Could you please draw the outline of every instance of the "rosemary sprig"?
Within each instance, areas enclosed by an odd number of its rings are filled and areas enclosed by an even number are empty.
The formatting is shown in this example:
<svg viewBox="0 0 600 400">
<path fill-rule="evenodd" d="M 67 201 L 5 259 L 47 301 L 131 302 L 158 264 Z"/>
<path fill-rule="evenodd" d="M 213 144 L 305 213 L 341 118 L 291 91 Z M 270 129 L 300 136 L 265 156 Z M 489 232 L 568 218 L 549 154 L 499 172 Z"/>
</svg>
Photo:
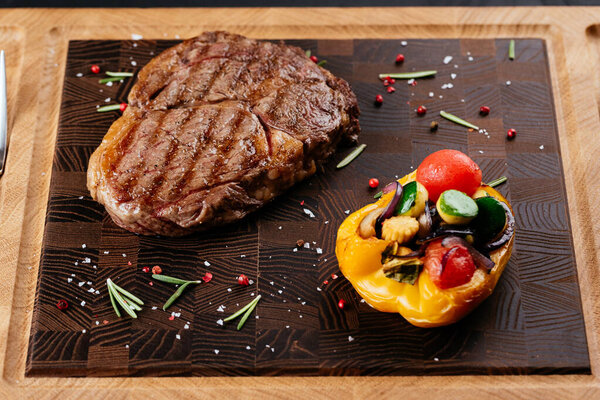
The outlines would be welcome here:
<svg viewBox="0 0 600 400">
<path fill-rule="evenodd" d="M 489 186 L 493 188 L 502 184 L 506 182 L 507 181 L 507 177 L 506 176 L 502 176 L 502 177 L 496 179 L 486 184 Z"/>
<path fill-rule="evenodd" d="M 379 74 L 379 79 L 384 79 L 388 77 L 396 79 L 414 79 L 432 76 L 438 72 L 435 70 L 428 70 L 426 71 L 421 71 L 402 73 L 397 73 Z"/>
<path fill-rule="evenodd" d="M 337 164 L 336 168 L 338 169 L 342 168 L 346 166 L 350 163 L 362 153 L 362 151 L 366 148 L 367 144 L 362 144 L 357 147 L 350 153 L 341 161 Z"/>
<path fill-rule="evenodd" d="M 223 320 L 225 322 L 231 321 L 239 316 L 243 313 L 245 313 L 239 323 L 238 322 L 237 330 L 241 329 L 261 298 L 263 296 L 259 295 L 258 296 L 235 313 L 228 317 Z"/>
<path fill-rule="evenodd" d="M 514 60 L 515 56 L 515 41 L 511 39 L 509 43 L 509 47 L 508 54 L 510 60 Z"/>
<path fill-rule="evenodd" d="M 153 274 L 151 278 L 164 282 L 174 284 L 181 285 L 165 303 L 162 307 L 164 311 L 172 305 L 183 293 L 187 287 L 191 284 L 199 284 L 203 282 L 200 280 L 193 281 L 185 280 L 173 277 L 160 274 Z"/>
<path fill-rule="evenodd" d="M 113 296 L 111 288 L 107 285 L 108 291 L 111 303 L 113 307 L 115 312 L 119 318 L 121 318 L 121 314 L 116 304 L 114 296 Z"/>
<path fill-rule="evenodd" d="M 120 104 L 113 104 L 115 105 L 110 105 L 99 107 L 97 110 L 97 112 L 106 112 L 111 111 L 120 110 Z"/>
<path fill-rule="evenodd" d="M 261 297 L 261 295 L 258 295 L 255 300 L 251 303 L 252 305 L 248 308 L 246 312 L 240 320 L 237 326 L 237 330 L 240 330 L 243 326 L 248 318 L 251 314 L 252 313 Z"/>
<path fill-rule="evenodd" d="M 468 122 L 460 118 L 453 115 L 442 110 L 441 112 L 440 110 L 440 115 L 444 118 L 463 126 L 477 130 L 479 130 L 479 127 Z"/>
<path fill-rule="evenodd" d="M 317 62 L 317 66 L 322 66 L 326 64 L 327 62 L 327 60 L 319 60 L 321 61 Z"/>
<path fill-rule="evenodd" d="M 110 76 L 111 77 L 132 77 L 134 73 L 130 72 L 116 72 L 106 71 L 106 75 Z"/>
<path fill-rule="evenodd" d="M 133 318 L 138 318 L 134 310 L 141 311 L 140 305 L 143 305 L 143 302 L 138 298 L 129 292 L 115 284 L 109 277 L 106 282 L 108 291 L 111 298 L 111 302 L 116 312 L 117 316 L 121 316 L 114 302 L 114 300 Z M 127 298 L 125 299 L 122 297 L 121 292 Z"/>
<path fill-rule="evenodd" d="M 106 78 L 103 78 L 98 81 L 100 84 L 104 84 L 110 82 L 118 81 L 122 81 L 123 79 L 123 77 L 110 77 Z"/>
</svg>

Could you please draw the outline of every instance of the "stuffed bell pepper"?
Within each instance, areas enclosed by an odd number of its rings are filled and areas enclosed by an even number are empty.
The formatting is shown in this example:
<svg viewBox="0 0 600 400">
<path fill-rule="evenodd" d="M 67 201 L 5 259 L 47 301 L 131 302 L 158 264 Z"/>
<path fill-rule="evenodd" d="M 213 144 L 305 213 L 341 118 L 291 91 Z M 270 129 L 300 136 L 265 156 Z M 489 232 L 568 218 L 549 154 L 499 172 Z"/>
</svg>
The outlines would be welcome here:
<svg viewBox="0 0 600 400">
<path fill-rule="evenodd" d="M 514 219 L 510 205 L 498 191 L 482 182 L 482 171 L 467 155 L 455 150 L 442 150 L 428 156 L 415 171 L 386 186 L 379 200 L 351 214 L 339 227 L 336 245 L 336 254 L 341 271 L 367 303 L 379 311 L 399 313 L 414 326 L 433 327 L 451 324 L 463 318 L 492 293 L 510 257 L 514 239 Z"/>
</svg>

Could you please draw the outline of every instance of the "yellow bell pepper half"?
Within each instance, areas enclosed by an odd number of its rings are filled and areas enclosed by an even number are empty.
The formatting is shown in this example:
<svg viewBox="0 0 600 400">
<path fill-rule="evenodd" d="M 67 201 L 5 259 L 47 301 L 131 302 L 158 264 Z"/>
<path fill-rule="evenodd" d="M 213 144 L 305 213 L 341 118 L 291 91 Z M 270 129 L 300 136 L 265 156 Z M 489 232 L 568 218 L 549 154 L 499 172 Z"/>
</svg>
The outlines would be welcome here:
<svg viewBox="0 0 600 400">
<path fill-rule="evenodd" d="M 452 324 L 465 316 L 491 294 L 510 257 L 513 245 L 514 236 L 502 247 L 492 252 L 490 256 L 496 266 L 489 272 L 482 268 L 478 268 L 469 282 L 463 285 L 448 289 L 440 289 L 430 279 L 428 272 L 424 268 L 414 285 L 398 282 L 385 276 L 382 268 L 381 257 L 383 250 L 392 242 L 374 237 L 363 239 L 358 232 L 359 224 L 368 213 L 379 207 L 385 207 L 392 198 L 394 193 L 384 194 L 376 203 L 368 205 L 348 216 L 339 228 L 336 244 L 336 254 L 341 271 L 365 301 L 377 310 L 384 312 L 398 312 L 410 323 L 419 327 L 434 327 Z M 482 190 L 511 207 L 505 198 L 494 189 L 486 185 L 479 187 L 478 194 Z M 416 170 L 397 181 L 403 185 L 416 179 Z"/>
</svg>

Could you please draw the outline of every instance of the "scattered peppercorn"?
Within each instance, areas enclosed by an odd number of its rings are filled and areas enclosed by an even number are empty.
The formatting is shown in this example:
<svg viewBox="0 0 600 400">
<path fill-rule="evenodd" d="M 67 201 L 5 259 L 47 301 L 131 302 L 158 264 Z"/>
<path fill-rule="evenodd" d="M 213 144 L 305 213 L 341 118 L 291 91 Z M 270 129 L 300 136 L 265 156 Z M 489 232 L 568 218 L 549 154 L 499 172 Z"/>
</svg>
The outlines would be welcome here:
<svg viewBox="0 0 600 400">
<path fill-rule="evenodd" d="M 371 178 L 369 181 L 369 187 L 374 188 L 378 187 L 379 185 L 379 180 L 376 178 Z"/>
<path fill-rule="evenodd" d="M 396 63 L 401 63 L 403 62 L 405 58 L 403 54 L 397 54 L 396 59 Z"/>
<path fill-rule="evenodd" d="M 68 303 L 66 300 L 62 299 L 60 301 L 59 299 L 56 305 L 59 310 L 63 311 L 67 309 L 68 307 Z"/>
<path fill-rule="evenodd" d="M 213 277 L 213 274 L 209 272 L 206 272 L 204 277 L 201 279 L 206 283 L 207 283 L 211 281 Z"/>
<path fill-rule="evenodd" d="M 121 103 L 119 108 L 121 112 L 124 112 L 128 105 L 127 103 Z"/>
<path fill-rule="evenodd" d="M 507 139 L 509 140 L 513 140 L 516 136 L 517 133 L 515 129 L 509 129 L 507 132 Z"/>
<path fill-rule="evenodd" d="M 310 60 L 314 62 L 315 63 L 319 62 L 318 61 L 318 58 L 316 56 L 312 55 L 310 56 Z"/>
<path fill-rule="evenodd" d="M 147 266 L 146 266 L 142 268 L 142 272 L 146 273 L 150 272 L 150 268 Z"/>
<path fill-rule="evenodd" d="M 432 121 L 430 125 L 430 131 L 433 132 L 437 131 L 439 126 L 438 122 L 436 121 Z"/>
<path fill-rule="evenodd" d="M 385 87 L 389 86 L 389 82 L 387 79 L 383 81 L 383 84 Z"/>
<path fill-rule="evenodd" d="M 333 280 L 338 279 L 338 275 L 334 273 L 333 274 L 332 272 L 331 277 Z"/>
<path fill-rule="evenodd" d="M 238 278 L 238 284 L 242 286 L 249 286 L 249 280 L 247 276 L 243 274 L 241 274 Z"/>
<path fill-rule="evenodd" d="M 92 67 L 90 68 L 92 73 L 97 74 L 100 72 L 100 68 L 99 66 L 94 64 L 94 65 L 90 66 Z"/>
<path fill-rule="evenodd" d="M 326 279 L 323 283 L 324 285 L 328 285 L 329 283 L 328 279 L 327 281 Z"/>
<path fill-rule="evenodd" d="M 344 309 L 346 302 L 344 299 L 340 299 L 338 303 L 338 307 L 341 309 Z"/>
<path fill-rule="evenodd" d="M 427 108 L 424 106 L 419 106 L 417 109 L 417 114 L 421 116 L 425 115 L 427 111 Z"/>
<path fill-rule="evenodd" d="M 387 82 L 388 80 L 389 84 L 395 84 L 395 82 L 396 82 L 394 78 L 389 78 L 388 76 Z"/>
<path fill-rule="evenodd" d="M 388 93 L 392 93 L 395 92 L 395 88 L 393 86 L 389 86 L 387 89 Z"/>
<path fill-rule="evenodd" d="M 377 96 L 376 94 L 375 100 L 375 104 L 379 106 L 380 105 L 383 103 L 383 96 L 378 94 Z"/>
<path fill-rule="evenodd" d="M 162 272 L 162 268 L 159 266 L 157 265 L 152 268 L 152 273 L 155 274 L 161 274 Z"/>
<path fill-rule="evenodd" d="M 480 109 L 480 113 L 482 116 L 486 116 L 488 115 L 490 111 L 490 107 L 486 106 L 481 106 Z"/>
<path fill-rule="evenodd" d="M 298 248 L 299 246 L 299 248 L 304 246 L 305 242 L 304 240 L 300 239 L 298 241 L 297 239 L 296 245 Z"/>
</svg>

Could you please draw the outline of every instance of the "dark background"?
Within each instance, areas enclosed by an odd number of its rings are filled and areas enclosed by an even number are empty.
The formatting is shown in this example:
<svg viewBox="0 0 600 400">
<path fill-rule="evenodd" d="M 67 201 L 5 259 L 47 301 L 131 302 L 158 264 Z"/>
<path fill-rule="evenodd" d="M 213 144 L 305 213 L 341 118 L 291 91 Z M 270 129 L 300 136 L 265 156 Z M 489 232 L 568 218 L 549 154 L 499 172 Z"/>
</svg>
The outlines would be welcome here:
<svg viewBox="0 0 600 400">
<path fill-rule="evenodd" d="M 319 7 L 339 7 L 356 6 L 360 7 L 387 6 L 538 6 L 542 5 L 551 6 L 580 5 L 578 6 L 600 5 L 600 0 L 461 0 L 374 0 L 286 0 L 199 0 L 148 0 L 144 1 L 128 0 L 87 0 L 83 2 L 79 0 L 4 0 L 0 2 L 0 7 L 141 7 L 145 8 L 150 7 L 291 7 L 296 6 Z"/>
</svg>

